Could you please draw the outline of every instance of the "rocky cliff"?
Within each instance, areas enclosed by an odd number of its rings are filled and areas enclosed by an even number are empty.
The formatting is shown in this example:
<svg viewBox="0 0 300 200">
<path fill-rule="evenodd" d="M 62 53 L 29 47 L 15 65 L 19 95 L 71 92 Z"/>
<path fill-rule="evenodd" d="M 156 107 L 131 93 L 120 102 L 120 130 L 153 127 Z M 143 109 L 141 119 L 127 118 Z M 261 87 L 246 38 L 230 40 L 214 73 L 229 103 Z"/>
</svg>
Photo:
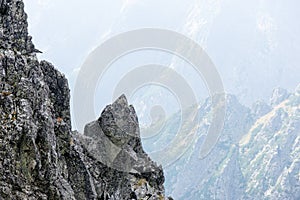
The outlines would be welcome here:
<svg viewBox="0 0 300 200">
<path fill-rule="evenodd" d="M 139 133 L 138 120 L 133 107 L 128 105 L 126 98 L 122 96 L 104 110 L 99 119 L 86 126 L 84 135 L 71 131 L 70 110 L 69 104 L 70 96 L 67 79 L 53 65 L 45 61 L 39 61 L 36 56 L 39 51 L 35 49 L 27 30 L 27 17 L 24 11 L 24 3 L 20 0 L 0 0 L 0 121 L 0 199 L 97 199 L 164 199 L 164 177 L 162 169 L 153 162 L 142 149 Z"/>
<path fill-rule="evenodd" d="M 255 102 L 252 108 L 241 105 L 236 97 L 232 95 L 226 95 L 226 114 L 224 126 L 222 133 L 218 142 L 210 154 L 203 159 L 200 159 L 199 152 L 208 129 L 211 117 L 211 108 L 209 99 L 203 103 L 199 109 L 199 121 L 198 136 L 193 145 L 176 163 L 165 169 L 166 178 L 166 191 L 171 193 L 174 198 L 182 200 L 207 199 L 229 200 L 236 199 L 250 200 L 254 199 L 275 200 L 287 199 L 290 200 L 300 200 L 300 84 L 293 92 L 289 92 L 283 89 L 275 89 L 269 103 L 265 103 L 261 101 Z M 180 123 L 176 115 L 166 121 L 167 125 Z M 152 148 L 160 148 L 159 146 L 151 145 Z M 168 133 L 159 133 L 165 137 Z M 152 140 L 152 144 L 156 144 Z"/>
</svg>

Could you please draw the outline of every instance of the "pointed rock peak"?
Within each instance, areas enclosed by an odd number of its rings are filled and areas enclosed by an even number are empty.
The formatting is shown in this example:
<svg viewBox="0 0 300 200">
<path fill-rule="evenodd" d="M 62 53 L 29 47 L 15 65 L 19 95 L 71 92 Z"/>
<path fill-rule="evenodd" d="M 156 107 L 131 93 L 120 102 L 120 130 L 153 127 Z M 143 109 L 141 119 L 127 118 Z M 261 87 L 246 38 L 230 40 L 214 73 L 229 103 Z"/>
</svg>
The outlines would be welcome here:
<svg viewBox="0 0 300 200">
<path fill-rule="evenodd" d="M 35 53 L 35 48 L 31 40 L 33 39 L 28 34 L 27 14 L 24 11 L 24 5 L 23 1 L 19 0 L 0 0 L 0 48 L 7 49 L 20 52 L 23 54 Z"/>
<path fill-rule="evenodd" d="M 139 138 L 139 128 L 136 114 L 133 109 L 129 106 L 126 98 L 123 93 L 112 105 L 107 106 L 102 113 L 98 121 L 102 130 L 106 136 L 108 136 L 111 141 L 119 146 L 121 146 L 128 143 L 131 139 L 135 138 Z"/>
<path fill-rule="evenodd" d="M 282 94 L 286 94 L 287 92 L 287 90 L 280 87 L 276 88 L 273 90 L 273 95 Z"/>
<path fill-rule="evenodd" d="M 288 91 L 282 88 L 275 88 L 273 91 L 272 98 L 271 96 L 270 102 L 271 106 L 275 106 L 277 105 L 289 97 L 289 95 Z"/>
<path fill-rule="evenodd" d="M 164 179 L 162 168 L 157 166 L 147 155 L 143 150 L 141 141 L 139 137 L 139 127 L 133 107 L 129 106 L 124 95 L 117 99 L 115 103 L 106 107 L 101 117 L 101 121 L 94 121 L 86 126 L 85 135 L 71 132 L 70 106 L 69 101 L 70 95 L 67 80 L 53 65 L 45 61 L 39 61 L 36 56 L 36 51 L 27 32 L 27 18 L 22 0 L 0 0 L 0 85 L 1 89 L 0 96 L 0 200 L 5 199 L 92 199 L 145 199 L 149 193 L 151 199 L 163 199 L 164 189 L 163 185 Z M 4 146 L 6 151 L 1 151 Z"/>
<path fill-rule="evenodd" d="M 122 94 L 121 96 L 117 98 L 113 104 L 113 106 L 119 105 L 123 107 L 128 107 L 128 102 L 126 97 L 125 94 Z"/>
</svg>

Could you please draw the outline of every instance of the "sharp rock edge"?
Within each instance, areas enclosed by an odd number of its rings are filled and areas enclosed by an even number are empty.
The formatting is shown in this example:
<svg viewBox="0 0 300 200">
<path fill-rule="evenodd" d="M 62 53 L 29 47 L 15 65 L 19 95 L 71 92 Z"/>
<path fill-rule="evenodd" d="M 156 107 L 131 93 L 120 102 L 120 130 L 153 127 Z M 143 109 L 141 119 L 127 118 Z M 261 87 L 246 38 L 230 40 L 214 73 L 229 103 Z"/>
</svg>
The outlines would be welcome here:
<svg viewBox="0 0 300 200">
<path fill-rule="evenodd" d="M 118 199 L 122 200 L 133 199 L 169 199 L 164 196 L 164 177 L 162 168 L 152 161 L 142 149 L 139 133 L 138 122 L 133 106 L 129 106 L 126 99 L 123 95 L 114 103 L 106 108 L 99 119 L 88 124 L 85 129 L 85 136 L 71 131 L 70 108 L 69 104 L 70 96 L 67 79 L 53 65 L 45 61 L 39 61 L 35 54 L 41 52 L 35 48 L 27 31 L 27 16 L 24 10 L 24 3 L 20 0 L 0 0 L 0 150 L 0 199 L 79 199 Z M 107 148 L 90 148 L 87 142 L 91 138 L 104 146 L 108 144 Z M 126 163 L 120 168 L 118 163 Z"/>
</svg>

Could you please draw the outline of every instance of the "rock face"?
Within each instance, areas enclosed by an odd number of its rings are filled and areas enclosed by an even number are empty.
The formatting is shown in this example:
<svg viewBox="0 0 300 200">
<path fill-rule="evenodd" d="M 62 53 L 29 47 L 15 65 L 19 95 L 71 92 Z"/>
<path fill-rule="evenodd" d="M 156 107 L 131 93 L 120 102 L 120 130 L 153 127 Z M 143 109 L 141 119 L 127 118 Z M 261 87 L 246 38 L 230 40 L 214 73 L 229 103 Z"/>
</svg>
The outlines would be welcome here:
<svg viewBox="0 0 300 200">
<path fill-rule="evenodd" d="M 0 0 L 0 8 L 0 98 L 0 199 L 112 199 L 165 199 L 163 186 L 164 178 L 162 168 L 157 166 L 145 153 L 142 148 L 139 133 L 138 121 L 133 106 L 128 106 L 125 96 L 120 97 L 116 102 L 105 109 L 98 120 L 87 125 L 85 129 L 85 136 L 71 130 L 70 110 L 69 103 L 70 97 L 67 79 L 49 63 L 45 61 L 38 61 L 35 54 L 37 51 L 31 41 L 31 37 L 27 34 L 27 17 L 24 11 L 24 3 L 20 0 Z"/>
<path fill-rule="evenodd" d="M 204 200 L 208 199 L 229 200 L 234 199 L 251 200 L 256 199 L 277 200 L 281 199 L 296 200 L 300 199 L 300 95 L 298 86 L 295 91 L 290 93 L 276 89 L 274 94 L 271 99 L 272 106 L 260 101 L 255 103 L 252 109 L 242 106 L 235 97 L 231 95 L 226 95 L 226 113 L 224 127 L 218 142 L 207 157 L 203 159 L 199 158 L 199 150 L 202 146 L 203 142 L 203 136 L 207 131 L 211 114 L 209 101 L 204 102 L 199 109 L 199 126 L 197 139 L 188 151 L 170 167 L 165 169 L 165 174 L 167 178 L 165 183 L 166 189 L 176 199 L 190 200 L 199 199 Z M 178 115 L 168 119 L 167 124 L 179 124 Z M 166 138 L 168 133 L 162 133 L 158 133 Z M 155 149 L 155 143 L 151 141 L 154 145 L 150 146 Z M 280 97 L 275 101 L 274 96 Z M 156 146 L 157 149 L 162 147 Z"/>
<path fill-rule="evenodd" d="M 273 93 L 271 98 L 270 101 L 271 106 L 275 106 L 277 105 L 288 98 L 289 94 L 288 94 L 287 90 L 286 90 L 282 88 L 277 88 L 273 90 Z"/>
</svg>

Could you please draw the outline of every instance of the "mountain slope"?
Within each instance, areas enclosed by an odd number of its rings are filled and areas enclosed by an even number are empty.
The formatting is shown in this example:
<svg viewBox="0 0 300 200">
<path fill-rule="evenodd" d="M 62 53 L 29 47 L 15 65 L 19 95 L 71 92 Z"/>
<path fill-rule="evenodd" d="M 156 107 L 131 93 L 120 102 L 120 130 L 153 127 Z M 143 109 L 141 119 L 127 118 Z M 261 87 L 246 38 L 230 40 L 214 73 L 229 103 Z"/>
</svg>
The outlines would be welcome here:
<svg viewBox="0 0 300 200">
<path fill-rule="evenodd" d="M 296 93 L 289 96 L 289 97 L 273 107 L 273 110 L 260 118 L 259 118 L 240 142 L 240 160 L 242 171 L 246 180 L 246 198 L 260 197 L 264 197 L 264 199 L 300 199 L 300 132 L 300 95 Z"/>
<path fill-rule="evenodd" d="M 256 102 L 251 109 L 244 106 L 239 103 L 236 97 L 229 95 L 226 96 L 226 106 L 227 108 L 224 127 L 218 142 L 207 157 L 200 159 L 199 154 L 209 126 L 211 118 L 211 107 L 209 99 L 201 105 L 198 111 L 199 120 L 198 127 L 197 139 L 189 149 L 173 164 L 165 168 L 166 180 L 166 190 L 172 194 L 176 199 L 229 199 L 299 199 L 300 186 L 300 176 L 299 172 L 300 164 L 300 146 L 299 142 L 300 132 L 300 93 L 299 88 L 293 93 L 288 93 L 282 89 L 275 89 L 269 105 L 261 101 Z M 169 140 L 177 136 L 170 134 L 174 132 L 170 127 L 176 128 L 175 124 L 180 124 L 180 112 L 167 120 L 165 129 L 160 134 L 158 141 L 151 144 L 158 145 L 151 148 L 160 148 L 160 142 L 164 143 L 165 140 Z M 146 141 L 145 145 L 150 145 Z"/>
</svg>

